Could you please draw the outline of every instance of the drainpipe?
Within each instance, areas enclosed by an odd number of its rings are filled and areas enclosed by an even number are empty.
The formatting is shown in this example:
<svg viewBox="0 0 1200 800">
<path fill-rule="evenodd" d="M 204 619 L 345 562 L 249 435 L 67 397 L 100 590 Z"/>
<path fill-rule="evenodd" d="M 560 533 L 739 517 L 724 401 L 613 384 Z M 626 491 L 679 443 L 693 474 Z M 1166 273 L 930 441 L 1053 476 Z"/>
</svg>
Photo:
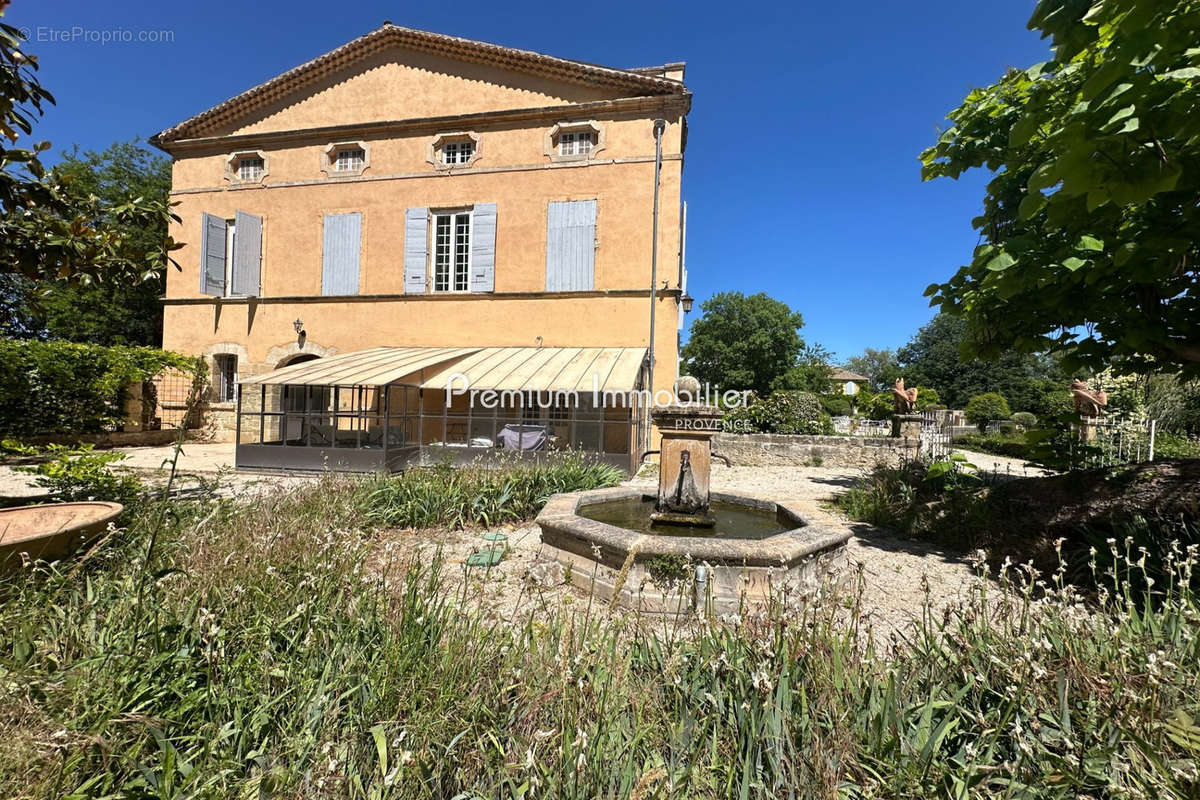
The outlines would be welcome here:
<svg viewBox="0 0 1200 800">
<path fill-rule="evenodd" d="M 660 179 L 662 160 L 662 138 L 667 121 L 657 118 L 654 122 L 655 153 L 651 266 L 650 297 L 650 314 L 648 388 L 650 392 L 650 406 L 653 407 L 654 395 L 655 335 L 657 261 Z M 647 442 L 649 445 L 650 418 L 647 412 Z"/>
</svg>

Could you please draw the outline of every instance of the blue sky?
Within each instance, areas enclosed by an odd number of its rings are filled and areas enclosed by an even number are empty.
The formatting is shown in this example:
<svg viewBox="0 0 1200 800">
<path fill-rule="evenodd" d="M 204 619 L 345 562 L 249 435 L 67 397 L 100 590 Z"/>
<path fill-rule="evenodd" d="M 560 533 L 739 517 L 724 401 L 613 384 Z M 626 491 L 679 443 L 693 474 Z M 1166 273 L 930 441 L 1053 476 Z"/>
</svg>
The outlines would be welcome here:
<svg viewBox="0 0 1200 800">
<path fill-rule="evenodd" d="M 985 176 L 922 184 L 916 155 L 935 140 L 945 115 L 974 87 L 989 84 L 1009 66 L 1026 66 L 1046 58 L 1048 46 L 1025 28 L 1033 0 L 889 0 L 736 6 L 728 3 L 592 4 L 513 2 L 398 3 L 369 0 L 333 4 L 302 1 L 110 4 L 86 0 L 14 0 L 4 21 L 31 31 L 30 51 L 41 57 L 43 81 L 58 99 L 37 131 L 59 151 L 75 144 L 99 150 L 114 141 L 149 135 L 378 26 L 382 20 L 621 68 L 687 60 L 687 82 L 694 96 L 683 188 L 689 207 L 688 258 L 691 290 L 699 301 L 721 290 L 766 291 L 805 315 L 804 336 L 846 357 L 871 347 L 901 346 L 932 314 L 921 292 L 929 283 L 949 277 L 977 242 L 969 220 L 979 212 Z M 173 42 L 102 43 L 71 38 L 75 27 L 89 31 L 169 31 Z"/>
</svg>

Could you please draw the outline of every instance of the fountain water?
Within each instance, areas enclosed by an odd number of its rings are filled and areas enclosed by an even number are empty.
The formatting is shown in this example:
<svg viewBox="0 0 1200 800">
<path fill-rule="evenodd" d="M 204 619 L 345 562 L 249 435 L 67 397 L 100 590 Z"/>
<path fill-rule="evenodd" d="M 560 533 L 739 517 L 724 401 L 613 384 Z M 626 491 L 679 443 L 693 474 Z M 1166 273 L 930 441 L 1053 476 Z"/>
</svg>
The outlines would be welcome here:
<svg viewBox="0 0 1200 800">
<path fill-rule="evenodd" d="M 555 495 L 537 518 L 546 555 L 562 566 L 569 581 L 620 605 L 653 613 L 677 613 L 701 610 L 724 613 L 763 606 L 775 599 L 797 597 L 826 580 L 843 560 L 848 531 L 832 531 L 805 519 L 793 505 L 761 498 L 712 492 L 709 485 L 713 459 L 729 462 L 712 449 L 712 439 L 721 429 L 722 410 L 696 402 L 700 388 L 693 378 L 683 378 L 676 382 L 674 403 L 652 410 L 652 419 L 661 436 L 661 447 L 642 456 L 659 455 L 658 487 L 654 496 L 632 486 Z"/>
</svg>

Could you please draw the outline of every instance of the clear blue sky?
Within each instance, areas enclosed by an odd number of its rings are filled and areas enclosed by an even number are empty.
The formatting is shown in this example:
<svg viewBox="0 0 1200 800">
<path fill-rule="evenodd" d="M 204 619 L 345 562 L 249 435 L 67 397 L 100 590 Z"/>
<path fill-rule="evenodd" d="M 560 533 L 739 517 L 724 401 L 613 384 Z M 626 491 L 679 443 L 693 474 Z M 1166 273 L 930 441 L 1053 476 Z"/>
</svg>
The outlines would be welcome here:
<svg viewBox="0 0 1200 800">
<path fill-rule="evenodd" d="M 1025 28 L 1033 0 L 946 0 L 753 4 L 699 3 L 578 5 L 540 2 L 401 3 L 366 0 L 330 4 L 307 1 L 100 3 L 90 0 L 14 0 L 5 22 L 31 30 L 30 51 L 41 57 L 43 81 L 59 101 L 37 130 L 58 152 L 76 143 L 89 150 L 137 136 L 145 137 L 378 26 L 382 20 L 621 68 L 687 60 L 687 82 L 694 95 L 683 189 L 689 204 L 688 259 L 691 291 L 700 301 L 721 290 L 766 291 L 805 315 L 804 338 L 822 343 L 843 358 L 871 347 L 901 346 L 931 315 L 922 289 L 951 275 L 977 241 L 969 220 L 979 212 L 985 176 L 922 184 L 916 155 L 934 141 L 945 116 L 974 87 L 989 84 L 1009 66 L 1026 66 L 1046 58 L 1048 46 Z M 70 31 L 75 26 L 88 30 L 171 31 L 170 43 L 50 41 L 50 29 Z"/>
</svg>

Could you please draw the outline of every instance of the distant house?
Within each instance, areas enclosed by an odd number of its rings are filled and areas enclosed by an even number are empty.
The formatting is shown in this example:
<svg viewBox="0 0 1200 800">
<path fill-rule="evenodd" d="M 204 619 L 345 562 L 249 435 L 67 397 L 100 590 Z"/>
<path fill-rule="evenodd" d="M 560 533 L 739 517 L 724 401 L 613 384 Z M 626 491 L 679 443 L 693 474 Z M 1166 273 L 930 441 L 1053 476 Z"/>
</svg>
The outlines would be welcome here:
<svg viewBox="0 0 1200 800">
<path fill-rule="evenodd" d="M 845 395 L 852 396 L 857 394 L 864 384 L 868 383 L 868 378 L 862 375 L 847 370 L 842 368 L 835 368 L 830 377 L 831 385 L 831 390 L 835 392 L 840 391 Z"/>
</svg>

